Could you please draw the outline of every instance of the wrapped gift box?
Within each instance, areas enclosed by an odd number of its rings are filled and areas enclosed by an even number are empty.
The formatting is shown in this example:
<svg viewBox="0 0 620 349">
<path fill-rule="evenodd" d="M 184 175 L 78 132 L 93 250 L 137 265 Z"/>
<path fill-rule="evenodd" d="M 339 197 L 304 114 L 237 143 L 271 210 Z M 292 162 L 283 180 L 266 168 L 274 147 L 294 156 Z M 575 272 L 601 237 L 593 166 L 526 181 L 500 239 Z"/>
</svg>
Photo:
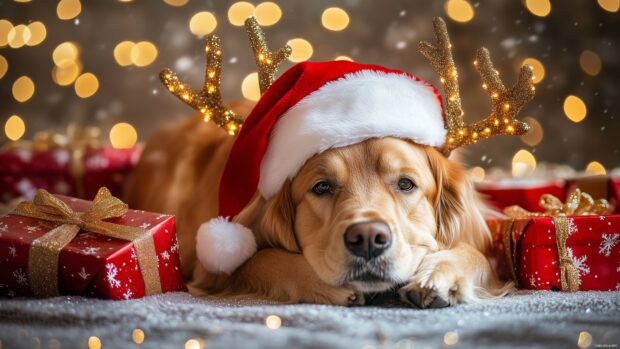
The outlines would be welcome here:
<svg viewBox="0 0 620 349">
<path fill-rule="evenodd" d="M 620 216 L 614 203 L 618 201 L 617 179 L 605 177 L 593 177 L 588 179 L 568 180 L 558 189 L 557 182 L 547 186 L 549 193 L 556 194 L 564 201 L 565 193 L 583 185 L 578 182 L 586 183 L 599 190 L 597 196 L 607 195 L 607 199 L 613 204 L 612 214 L 599 215 L 536 216 L 513 218 L 503 216 L 486 219 L 494 240 L 489 257 L 501 278 L 516 280 L 519 288 L 547 290 L 559 290 L 566 289 L 567 271 L 562 269 L 572 269 L 579 277 L 577 290 L 620 290 Z M 522 188 L 512 187 L 508 189 L 516 193 L 515 200 L 523 209 L 533 212 L 543 211 L 539 204 L 542 186 Z M 507 187 L 483 191 L 493 199 L 494 191 L 504 194 L 492 202 L 500 207 L 509 205 L 510 199 L 506 192 Z M 558 241 L 563 229 L 566 235 L 564 243 Z"/>
<path fill-rule="evenodd" d="M 132 234 L 139 231 L 140 242 L 112 237 L 86 230 L 81 230 L 60 251 L 57 257 L 57 270 L 49 273 L 43 278 L 55 277 L 52 281 L 57 280 L 57 294 L 68 295 L 82 295 L 114 300 L 140 298 L 146 295 L 164 292 L 185 290 L 180 268 L 174 216 L 127 209 L 126 212 L 116 218 L 102 220 L 105 226 L 120 227 Z M 0 271 L 0 292 L 9 295 L 33 295 L 42 296 L 32 286 L 36 284 L 40 285 L 42 281 L 32 280 L 42 272 L 29 269 L 44 260 L 42 251 L 36 251 L 35 246 L 42 239 L 61 225 L 57 222 L 15 214 L 0 217 L 0 260 L 2 264 Z M 55 196 L 75 212 L 87 212 L 93 203 L 88 201 L 62 196 Z M 155 246 L 149 254 L 148 248 L 139 250 L 139 246 Z M 122 204 L 119 199 L 113 198 L 116 204 Z M 40 191 L 34 201 L 39 199 Z M 113 211 L 117 206 L 109 208 Z"/>
</svg>

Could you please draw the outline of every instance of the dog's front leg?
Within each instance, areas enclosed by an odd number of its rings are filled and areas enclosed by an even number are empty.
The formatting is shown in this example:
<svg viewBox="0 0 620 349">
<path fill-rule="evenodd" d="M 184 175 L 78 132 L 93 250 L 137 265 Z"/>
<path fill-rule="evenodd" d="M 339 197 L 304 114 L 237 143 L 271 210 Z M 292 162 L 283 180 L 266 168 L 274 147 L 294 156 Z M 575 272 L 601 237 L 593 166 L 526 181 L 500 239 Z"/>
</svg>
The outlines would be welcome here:
<svg viewBox="0 0 620 349">
<path fill-rule="evenodd" d="M 292 253 L 280 249 L 270 248 L 259 251 L 230 276 L 227 292 L 235 294 L 253 294 L 260 297 L 291 303 L 313 303 L 343 305 L 362 305 L 364 301 L 363 295 L 346 286 L 331 286 L 320 279 L 306 260 L 302 254 Z"/>
<path fill-rule="evenodd" d="M 505 295 L 512 287 L 512 283 L 506 284 L 499 282 L 491 269 L 489 262 L 481 252 L 466 243 L 459 243 L 453 248 L 432 253 L 425 256 L 416 272 L 407 284 L 399 291 L 401 300 L 421 308 L 433 308 L 478 301 L 487 298 L 492 298 Z"/>
</svg>

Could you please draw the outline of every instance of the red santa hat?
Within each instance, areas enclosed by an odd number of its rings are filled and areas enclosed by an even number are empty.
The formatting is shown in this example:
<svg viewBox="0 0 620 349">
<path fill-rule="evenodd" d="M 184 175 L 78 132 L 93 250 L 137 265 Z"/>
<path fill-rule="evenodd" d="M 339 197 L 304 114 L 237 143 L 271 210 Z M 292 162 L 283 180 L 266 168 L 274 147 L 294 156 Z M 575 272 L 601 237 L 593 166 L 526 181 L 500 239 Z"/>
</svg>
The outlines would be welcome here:
<svg viewBox="0 0 620 349">
<path fill-rule="evenodd" d="M 331 148 L 345 147 L 371 138 L 396 137 L 410 140 L 418 144 L 439 147 L 443 145 L 446 136 L 440 94 L 432 85 L 407 73 L 378 66 L 345 61 L 299 63 L 288 70 L 265 92 L 245 122 L 232 147 L 219 187 L 219 217 L 201 225 L 197 237 L 197 256 L 206 270 L 216 273 L 231 273 L 256 252 L 255 238 L 249 229 L 239 224 L 230 222 L 229 218 L 235 216 L 246 206 L 257 191 L 266 199 L 273 197 L 287 180 L 293 178 L 308 159 Z"/>
</svg>

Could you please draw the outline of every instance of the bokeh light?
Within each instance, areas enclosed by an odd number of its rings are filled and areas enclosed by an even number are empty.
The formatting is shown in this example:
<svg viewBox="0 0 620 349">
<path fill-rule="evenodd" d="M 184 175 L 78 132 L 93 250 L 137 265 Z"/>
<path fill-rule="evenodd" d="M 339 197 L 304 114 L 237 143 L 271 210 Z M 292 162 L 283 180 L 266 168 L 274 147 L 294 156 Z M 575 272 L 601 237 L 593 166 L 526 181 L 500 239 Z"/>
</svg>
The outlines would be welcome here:
<svg viewBox="0 0 620 349">
<path fill-rule="evenodd" d="M 184 348 L 187 349 L 202 349 L 202 341 L 201 341 L 197 339 L 189 339 L 189 340 L 185 342 Z"/>
<path fill-rule="evenodd" d="M 144 341 L 145 335 L 143 330 L 138 328 L 137 328 L 132 331 L 132 339 L 134 343 L 138 344 L 142 344 Z"/>
<path fill-rule="evenodd" d="M 113 53 L 116 62 L 121 66 L 128 66 L 133 63 L 131 55 L 132 50 L 135 44 L 134 42 L 130 41 L 123 41 L 115 46 Z"/>
<path fill-rule="evenodd" d="M 165 3 L 172 6 L 178 7 L 183 6 L 188 3 L 189 0 L 164 0 Z"/>
<path fill-rule="evenodd" d="M 11 22 L 5 19 L 0 19 L 0 47 L 4 47 L 4 46 L 8 45 L 8 35 L 11 30 L 13 26 Z"/>
<path fill-rule="evenodd" d="M 457 344 L 459 339 L 458 333 L 455 331 L 450 331 L 445 333 L 443 339 L 443 343 L 445 347 L 449 347 L 453 346 Z"/>
<path fill-rule="evenodd" d="M 254 101 L 258 101 L 261 97 L 258 77 L 258 73 L 254 72 L 246 76 L 243 80 L 241 87 L 242 93 L 244 97 L 250 100 Z"/>
<path fill-rule="evenodd" d="M 542 81 L 545 75 L 545 70 L 543 64 L 538 60 L 534 58 L 526 58 L 522 63 L 522 65 L 528 65 L 532 67 L 533 76 L 532 81 L 536 84 Z"/>
<path fill-rule="evenodd" d="M 591 346 L 592 342 L 592 336 L 589 332 L 585 331 L 581 331 L 578 336 L 577 343 L 578 347 L 582 349 L 588 348 Z"/>
<path fill-rule="evenodd" d="M 254 14 L 255 10 L 254 5 L 248 2 L 243 1 L 239 1 L 230 6 L 228 13 L 228 18 L 231 24 L 238 26 L 243 26 L 246 19 Z"/>
<path fill-rule="evenodd" d="M 26 127 L 25 123 L 21 117 L 17 115 L 13 115 L 9 117 L 5 123 L 4 129 L 6 137 L 12 141 L 16 141 L 20 139 L 25 133 Z"/>
<path fill-rule="evenodd" d="M 282 16 L 282 12 L 280 8 L 276 3 L 272 2 L 264 2 L 255 7 L 254 15 L 259 25 L 264 26 L 270 26 L 276 24 L 280 20 Z"/>
<path fill-rule="evenodd" d="M 602 68 L 602 63 L 600 58 L 595 52 L 588 50 L 584 50 L 580 55 L 579 62 L 582 69 L 585 73 L 591 76 L 595 76 L 599 74 Z"/>
<path fill-rule="evenodd" d="M 0 79 L 2 79 L 8 70 L 8 62 L 4 56 L 0 55 Z"/>
<path fill-rule="evenodd" d="M 45 26 L 41 21 L 36 21 L 29 24 L 28 27 L 30 34 L 29 40 L 27 40 L 26 45 L 30 46 L 34 46 L 39 44 L 44 41 L 47 35 L 47 31 Z"/>
<path fill-rule="evenodd" d="M 132 63 L 139 67 L 143 67 L 151 64 L 156 58 L 158 54 L 158 51 L 156 47 L 153 43 L 146 41 L 142 41 L 135 44 L 132 48 L 130 54 Z"/>
<path fill-rule="evenodd" d="M 111 143 L 113 147 L 118 149 L 127 148 L 131 148 L 136 144 L 138 136 L 136 129 L 130 124 L 125 122 L 121 122 L 114 125 L 111 129 L 109 133 L 109 138 Z"/>
<path fill-rule="evenodd" d="M 542 140 L 544 136 L 544 132 L 542 126 L 536 118 L 530 117 L 526 117 L 522 119 L 530 125 L 530 130 L 524 135 L 520 136 L 521 140 L 526 144 L 533 147 L 539 144 Z"/>
<path fill-rule="evenodd" d="M 20 102 L 25 102 L 30 99 L 33 95 L 35 91 L 35 86 L 33 81 L 27 76 L 21 76 L 13 82 L 12 91 L 13 97 Z"/>
<path fill-rule="evenodd" d="M 10 48 L 19 48 L 25 45 L 31 38 L 31 34 L 30 30 L 27 26 L 23 24 L 19 24 L 9 30 L 7 38 Z"/>
<path fill-rule="evenodd" d="M 524 177 L 530 175 L 535 170 L 536 166 L 536 160 L 533 154 L 528 151 L 524 149 L 520 149 L 513 157 L 512 162 L 512 173 L 513 177 Z"/>
<path fill-rule="evenodd" d="M 189 23 L 190 31 L 197 36 L 202 37 L 211 33 L 217 26 L 217 21 L 214 15 L 210 12 L 202 11 L 204 12 L 199 12 L 193 15 Z"/>
<path fill-rule="evenodd" d="M 578 97 L 573 95 L 568 95 L 564 101 L 563 107 L 565 115 L 572 121 L 576 123 L 580 122 L 586 117 L 587 113 L 587 108 L 585 104 L 582 99 Z"/>
<path fill-rule="evenodd" d="M 94 336 L 90 336 L 92 337 L 89 337 L 87 342 L 88 344 L 88 348 L 91 349 L 101 349 L 101 341 L 98 337 Z"/>
<path fill-rule="evenodd" d="M 58 4 L 56 10 L 58 18 L 62 20 L 68 20 L 72 19 L 76 17 L 80 14 L 81 10 L 81 4 L 79 0 L 61 0 Z"/>
<path fill-rule="evenodd" d="M 354 61 L 351 57 L 343 55 L 337 57 L 333 60 L 339 60 L 350 61 Z"/>
<path fill-rule="evenodd" d="M 292 48 L 292 52 L 289 58 L 290 61 L 295 62 L 302 62 L 310 59 L 313 53 L 313 49 L 311 44 L 307 40 L 300 38 L 296 38 L 288 41 L 287 44 Z"/>
<path fill-rule="evenodd" d="M 479 182 L 484 180 L 486 174 L 484 168 L 480 167 L 473 167 L 470 171 L 471 178 L 475 181 Z"/>
<path fill-rule="evenodd" d="M 620 7 L 620 0 L 598 0 L 598 3 L 600 7 L 609 12 L 618 12 L 618 11 Z"/>
<path fill-rule="evenodd" d="M 606 170 L 605 168 L 600 162 L 596 161 L 591 161 L 587 166 L 585 170 L 586 174 L 593 175 L 604 175 L 606 174 Z"/>
<path fill-rule="evenodd" d="M 468 22 L 472 20 L 474 16 L 474 10 L 472 6 L 468 1 L 464 0 L 447 0 L 444 5 L 444 9 L 449 18 L 457 22 L 464 23 Z"/>
<path fill-rule="evenodd" d="M 323 11 L 321 19 L 323 26 L 327 29 L 334 31 L 340 31 L 345 29 L 348 25 L 350 21 L 349 17 L 346 11 L 340 8 L 336 7 L 331 7 Z"/>
<path fill-rule="evenodd" d="M 61 86 L 67 86 L 73 83 L 77 79 L 81 72 L 82 68 L 81 64 L 75 62 L 63 68 L 55 66 L 52 70 L 52 78 L 55 83 Z"/>
<path fill-rule="evenodd" d="M 75 81 L 74 87 L 76 95 L 82 98 L 86 98 L 90 97 L 96 93 L 99 87 L 99 83 L 97 78 L 94 74 L 90 73 L 84 73 L 79 76 Z"/>
<path fill-rule="evenodd" d="M 281 326 L 282 322 L 280 317 L 276 315 L 270 315 L 266 317 L 265 322 L 266 326 L 270 329 L 273 330 L 279 329 Z"/>
<path fill-rule="evenodd" d="M 551 4 L 549 0 L 526 0 L 525 3 L 527 9 L 533 14 L 540 17 L 543 17 L 548 16 L 551 10 Z"/>
<path fill-rule="evenodd" d="M 52 58 L 56 66 L 63 68 L 75 63 L 79 56 L 79 49 L 75 43 L 69 42 L 63 42 L 57 46 L 54 50 L 52 54 Z"/>
</svg>

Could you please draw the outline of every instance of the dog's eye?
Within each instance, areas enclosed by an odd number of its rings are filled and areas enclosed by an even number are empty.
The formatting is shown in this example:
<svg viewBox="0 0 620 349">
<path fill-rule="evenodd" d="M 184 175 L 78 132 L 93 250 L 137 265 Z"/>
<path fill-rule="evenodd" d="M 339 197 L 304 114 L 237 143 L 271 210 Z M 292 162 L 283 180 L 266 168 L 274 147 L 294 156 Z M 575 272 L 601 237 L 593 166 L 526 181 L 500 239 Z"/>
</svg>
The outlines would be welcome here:
<svg viewBox="0 0 620 349">
<path fill-rule="evenodd" d="M 332 184 L 326 181 L 319 181 L 313 186 L 312 191 L 316 195 L 320 196 L 332 193 L 333 189 Z"/>
<path fill-rule="evenodd" d="M 398 182 L 398 189 L 401 191 L 405 192 L 409 192 L 416 188 L 416 185 L 410 179 L 406 178 L 400 178 Z"/>
</svg>

